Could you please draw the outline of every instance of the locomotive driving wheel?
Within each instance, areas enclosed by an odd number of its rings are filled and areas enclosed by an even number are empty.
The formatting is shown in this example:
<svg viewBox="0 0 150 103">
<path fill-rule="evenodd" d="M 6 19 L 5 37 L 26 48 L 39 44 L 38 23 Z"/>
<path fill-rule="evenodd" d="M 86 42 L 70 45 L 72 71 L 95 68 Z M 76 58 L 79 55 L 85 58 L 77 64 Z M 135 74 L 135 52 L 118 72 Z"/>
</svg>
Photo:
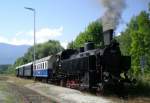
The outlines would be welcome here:
<svg viewBox="0 0 150 103">
<path fill-rule="evenodd" d="M 104 94 L 104 84 L 103 83 L 99 83 L 97 88 L 96 91 L 96 95 L 99 96 L 100 96 Z"/>
</svg>

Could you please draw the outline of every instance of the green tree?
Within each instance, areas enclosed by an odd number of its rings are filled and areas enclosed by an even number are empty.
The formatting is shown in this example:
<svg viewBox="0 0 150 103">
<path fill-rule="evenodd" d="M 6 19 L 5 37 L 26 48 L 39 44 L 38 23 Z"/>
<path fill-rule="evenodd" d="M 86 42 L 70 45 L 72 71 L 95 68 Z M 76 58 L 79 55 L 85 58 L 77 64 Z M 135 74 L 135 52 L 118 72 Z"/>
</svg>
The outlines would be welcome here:
<svg viewBox="0 0 150 103">
<path fill-rule="evenodd" d="M 150 22 L 149 13 L 145 11 L 143 11 L 137 16 L 132 18 L 130 22 L 127 26 L 127 29 L 123 32 L 122 33 L 117 39 L 120 43 L 121 50 L 123 54 L 127 55 L 131 55 L 132 57 L 132 72 L 135 74 L 139 74 L 141 72 L 141 68 L 140 61 L 141 57 L 144 56 L 146 62 L 145 69 L 146 70 L 150 71 L 149 69 L 150 67 L 150 28 Z"/>
<path fill-rule="evenodd" d="M 150 67 L 150 60 L 149 62 L 150 54 L 150 22 L 149 15 L 146 11 L 142 11 L 136 18 L 137 23 L 138 27 L 137 25 L 137 30 L 131 32 L 131 37 L 133 42 L 131 44 L 131 48 L 132 46 L 131 52 L 133 59 L 133 64 L 134 68 L 133 68 L 135 73 L 139 73 L 137 72 L 141 69 L 139 68 L 140 60 L 141 56 L 144 56 L 146 61 L 147 61 L 147 65 L 145 66 Z"/>
<path fill-rule="evenodd" d="M 73 49 L 75 46 L 74 45 L 74 41 L 70 41 L 72 42 L 68 43 L 67 48 Z"/>
<path fill-rule="evenodd" d="M 120 33 L 122 34 L 115 38 L 117 39 L 117 40 L 120 44 L 121 53 L 124 55 L 130 55 L 131 43 L 132 42 L 130 34 L 128 30 L 125 30 L 127 31 Z"/>
<path fill-rule="evenodd" d="M 63 48 L 58 41 L 52 40 L 48 40 L 50 41 L 40 44 L 36 45 L 36 59 L 39 59 L 47 56 L 50 55 L 58 53 L 58 52 L 63 50 Z M 33 61 L 33 49 L 35 48 L 32 47 L 30 48 L 29 48 L 28 52 L 24 55 L 23 60 L 25 63 Z"/>
<path fill-rule="evenodd" d="M 87 30 L 87 34 L 91 35 L 93 40 L 96 44 L 98 46 L 100 46 L 100 43 L 103 42 L 103 31 L 101 22 L 97 20 L 97 21 L 90 23 L 89 26 L 88 25 L 86 32 Z"/>
<path fill-rule="evenodd" d="M 89 34 L 86 32 L 81 32 L 76 38 L 74 42 L 75 49 L 76 48 L 83 47 L 85 42 L 92 41 L 93 41 L 93 36 Z"/>
<path fill-rule="evenodd" d="M 100 46 L 100 42 L 103 42 L 103 37 L 102 26 L 101 22 L 97 20 L 97 21 L 90 23 L 88 26 L 85 30 L 85 31 L 79 33 L 79 34 L 74 41 L 73 41 L 68 44 L 68 48 L 76 48 L 83 47 L 85 42 L 91 41 L 95 42 L 96 46 L 99 47 Z"/>
<path fill-rule="evenodd" d="M 55 54 L 63 50 L 63 48 L 60 44 L 59 41 L 53 40 L 48 40 L 50 41 L 40 44 L 36 45 L 36 59 L 39 59 L 45 57 L 49 55 Z M 10 69 L 14 68 L 13 69 L 17 66 L 25 64 L 30 62 L 33 61 L 33 46 L 28 49 L 27 53 L 24 54 L 24 56 L 19 58 L 15 61 L 14 65 L 10 67 Z"/>
</svg>

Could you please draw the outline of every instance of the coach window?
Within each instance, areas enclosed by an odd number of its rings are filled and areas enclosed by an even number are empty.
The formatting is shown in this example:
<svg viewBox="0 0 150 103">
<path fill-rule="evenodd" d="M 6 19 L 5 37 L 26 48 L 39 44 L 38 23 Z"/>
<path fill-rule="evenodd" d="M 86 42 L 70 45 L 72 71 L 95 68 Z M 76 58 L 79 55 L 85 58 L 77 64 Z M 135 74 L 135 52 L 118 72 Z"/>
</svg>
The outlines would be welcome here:
<svg viewBox="0 0 150 103">
<path fill-rule="evenodd" d="M 43 62 L 43 67 L 45 70 L 45 62 Z"/>
<path fill-rule="evenodd" d="M 44 69 L 43 64 L 42 62 L 42 69 Z"/>
<path fill-rule="evenodd" d="M 46 68 L 46 62 L 44 62 L 45 66 L 45 70 Z"/>
<path fill-rule="evenodd" d="M 46 68 L 46 61 L 45 63 L 45 70 Z"/>
<path fill-rule="evenodd" d="M 46 68 L 46 62 L 44 63 L 45 65 L 45 70 Z"/>
<path fill-rule="evenodd" d="M 43 69 L 45 69 L 44 66 L 44 61 L 43 64 Z"/>
<path fill-rule="evenodd" d="M 47 62 L 47 69 L 48 67 L 48 60 Z"/>
<path fill-rule="evenodd" d="M 46 65 L 46 61 L 45 64 L 45 70 L 47 68 Z"/>
<path fill-rule="evenodd" d="M 47 60 L 45 63 L 45 67 L 47 68 Z"/>
<path fill-rule="evenodd" d="M 44 62 L 44 67 L 46 70 L 46 62 Z"/>
</svg>

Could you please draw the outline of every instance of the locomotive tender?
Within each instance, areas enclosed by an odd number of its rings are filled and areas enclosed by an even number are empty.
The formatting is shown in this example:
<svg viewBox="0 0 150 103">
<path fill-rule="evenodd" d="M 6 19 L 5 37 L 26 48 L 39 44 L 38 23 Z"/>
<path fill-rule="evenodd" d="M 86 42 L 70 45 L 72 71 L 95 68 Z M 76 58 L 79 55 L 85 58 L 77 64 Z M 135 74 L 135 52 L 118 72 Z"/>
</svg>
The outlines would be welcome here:
<svg viewBox="0 0 150 103">
<path fill-rule="evenodd" d="M 104 32 L 104 41 L 105 47 L 101 49 L 102 48 L 99 48 L 95 49 L 94 44 L 95 43 L 91 42 L 85 43 L 85 47 L 80 48 L 80 50 L 68 49 L 61 52 L 57 54 L 46 57 L 36 61 L 35 63 L 35 67 L 33 70 L 33 63 L 30 63 L 16 68 L 16 75 L 22 77 L 26 77 L 27 67 L 31 69 L 31 73 L 30 74 L 34 77 L 44 79 L 51 82 L 56 84 L 60 84 L 61 86 L 65 86 L 71 88 L 77 88 L 91 90 L 95 90 L 99 91 L 103 90 L 105 86 L 109 85 L 114 86 L 123 86 L 125 82 L 129 80 L 127 74 L 128 70 L 130 69 L 131 63 L 131 57 L 129 56 L 124 56 L 122 55 L 119 47 L 119 43 L 114 39 L 112 39 L 113 35 L 113 30 L 111 29 Z M 124 74 L 123 78 L 120 74 Z"/>
</svg>

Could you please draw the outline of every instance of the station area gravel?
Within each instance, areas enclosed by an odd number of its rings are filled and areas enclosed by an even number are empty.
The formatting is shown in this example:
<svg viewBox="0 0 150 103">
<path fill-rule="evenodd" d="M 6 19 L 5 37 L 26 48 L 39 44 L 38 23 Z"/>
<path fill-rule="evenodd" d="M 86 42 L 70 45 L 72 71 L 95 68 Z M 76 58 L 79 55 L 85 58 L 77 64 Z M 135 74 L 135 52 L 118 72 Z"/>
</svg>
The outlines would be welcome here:
<svg viewBox="0 0 150 103">
<path fill-rule="evenodd" d="M 13 77 L 11 79 L 8 77 L 0 77 L 0 103 L 57 103 L 44 96 L 38 93 L 37 92 L 23 86 L 25 84 L 31 83 L 31 81 L 27 81 L 19 79 L 17 81 L 17 78 Z M 21 84 L 21 82 L 22 82 L 24 81 L 24 84 Z M 20 80 L 20 84 L 19 82 Z"/>
<path fill-rule="evenodd" d="M 49 84 L 43 83 L 28 79 L 19 78 L 12 76 L 0 76 L 0 103 L 150 103 L 150 98 L 148 97 L 140 97 L 142 96 L 132 97 L 132 96 L 125 100 L 114 95 L 110 96 L 96 96 L 88 93 L 84 93 L 77 90 L 66 88 Z"/>
<path fill-rule="evenodd" d="M 104 97 L 99 97 L 83 93 L 79 91 L 72 89 L 65 88 L 61 87 L 48 84 L 38 83 L 34 83 L 32 84 L 26 85 L 26 87 L 36 91 L 41 94 L 46 96 L 52 99 L 57 102 L 62 103 L 114 103 L 111 100 L 103 98 Z"/>
</svg>

